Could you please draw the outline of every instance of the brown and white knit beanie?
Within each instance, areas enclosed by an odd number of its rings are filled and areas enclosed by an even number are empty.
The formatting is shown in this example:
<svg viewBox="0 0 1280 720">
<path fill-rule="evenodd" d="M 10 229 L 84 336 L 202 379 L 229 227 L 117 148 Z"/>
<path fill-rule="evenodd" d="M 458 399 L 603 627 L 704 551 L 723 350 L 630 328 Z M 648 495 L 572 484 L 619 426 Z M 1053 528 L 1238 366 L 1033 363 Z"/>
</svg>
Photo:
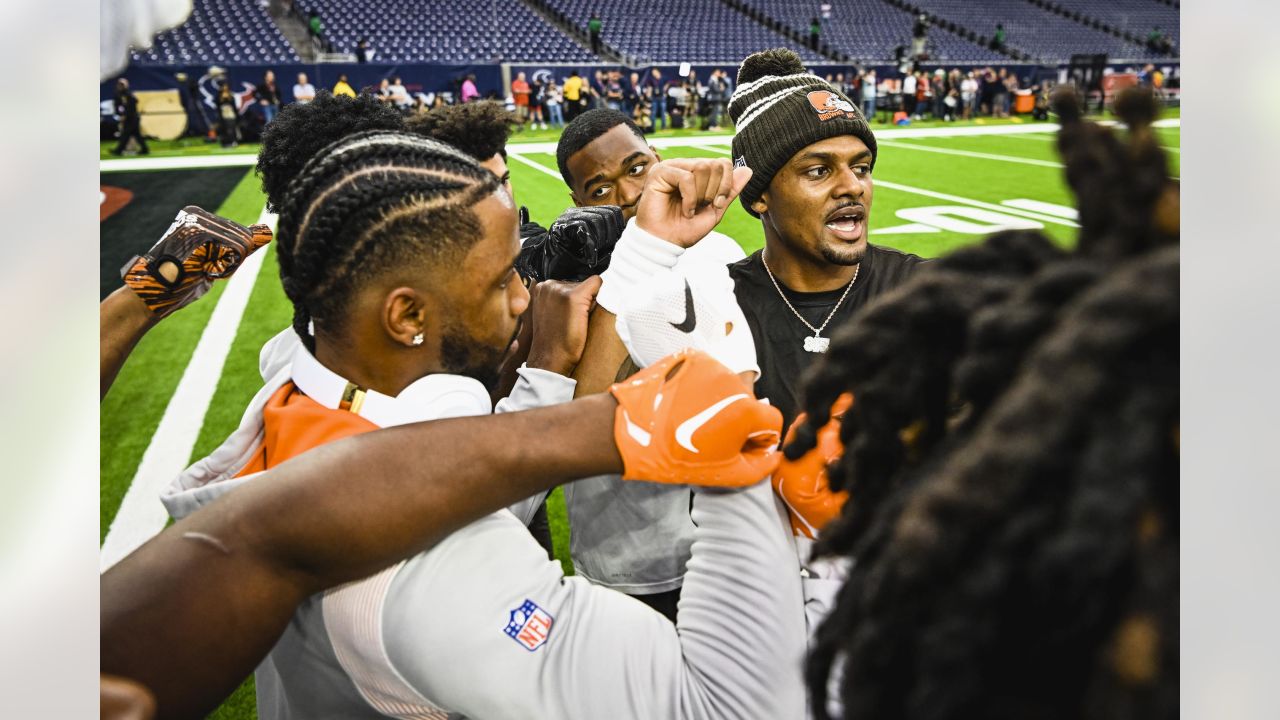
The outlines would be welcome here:
<svg viewBox="0 0 1280 720">
<path fill-rule="evenodd" d="M 751 207 L 768 187 L 777 171 L 796 153 L 810 144 L 839 135 L 854 135 L 863 141 L 871 152 L 873 168 L 877 152 L 875 137 L 858 106 L 822 79 L 806 71 L 798 55 L 791 50 L 780 48 L 755 53 L 746 58 L 739 69 L 736 89 L 728 105 L 728 111 L 737 128 L 731 147 L 735 167 L 750 167 L 754 173 L 740 196 L 742 207 L 753 216 L 760 217 Z"/>
</svg>

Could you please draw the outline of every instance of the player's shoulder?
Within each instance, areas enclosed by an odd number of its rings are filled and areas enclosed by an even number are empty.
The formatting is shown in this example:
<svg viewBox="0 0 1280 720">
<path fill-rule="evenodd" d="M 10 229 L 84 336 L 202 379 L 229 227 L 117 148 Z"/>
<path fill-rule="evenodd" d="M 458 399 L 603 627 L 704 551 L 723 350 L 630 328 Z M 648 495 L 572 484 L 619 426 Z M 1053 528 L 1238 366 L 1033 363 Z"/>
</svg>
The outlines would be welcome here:
<svg viewBox="0 0 1280 720">
<path fill-rule="evenodd" d="M 905 252 L 898 249 L 886 246 L 868 244 L 868 251 L 875 255 L 874 262 L 877 267 L 912 268 L 927 261 L 926 259 L 914 254 Z"/>
</svg>

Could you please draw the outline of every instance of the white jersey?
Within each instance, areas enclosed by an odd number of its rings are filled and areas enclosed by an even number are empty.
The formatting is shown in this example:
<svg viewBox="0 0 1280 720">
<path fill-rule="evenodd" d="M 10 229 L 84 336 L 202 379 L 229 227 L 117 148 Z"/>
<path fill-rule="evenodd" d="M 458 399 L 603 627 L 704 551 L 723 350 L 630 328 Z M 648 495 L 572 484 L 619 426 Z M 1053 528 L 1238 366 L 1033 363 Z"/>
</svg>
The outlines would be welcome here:
<svg viewBox="0 0 1280 720">
<path fill-rule="evenodd" d="M 794 718 L 805 713 L 800 667 L 805 644 L 801 588 L 786 522 L 766 482 L 745 490 L 697 492 L 692 512 L 696 528 L 677 627 L 640 602 L 577 578 L 566 578 L 511 512 L 502 510 L 461 529 L 431 549 L 368 578 L 307 599 L 257 674 L 260 716 L 266 720 L 293 718 L 609 718 Z M 278 376 L 288 373 L 301 391 L 324 405 L 344 382 L 302 351 Z M 524 409 L 526 402 L 570 399 L 574 385 L 566 378 L 559 385 L 526 370 L 506 409 Z M 202 479 L 228 478 L 229 468 L 198 463 L 170 494 L 170 508 L 184 505 L 171 496 L 211 490 Z M 397 407 L 394 399 L 380 405 L 393 421 L 443 417 L 427 403 L 414 408 Z M 436 383 L 453 411 L 468 415 L 466 379 Z M 242 426 L 250 435 L 254 420 L 248 413 Z M 486 400 L 473 392 L 475 411 Z M 362 409 L 361 414 L 378 425 L 385 424 Z"/>
</svg>

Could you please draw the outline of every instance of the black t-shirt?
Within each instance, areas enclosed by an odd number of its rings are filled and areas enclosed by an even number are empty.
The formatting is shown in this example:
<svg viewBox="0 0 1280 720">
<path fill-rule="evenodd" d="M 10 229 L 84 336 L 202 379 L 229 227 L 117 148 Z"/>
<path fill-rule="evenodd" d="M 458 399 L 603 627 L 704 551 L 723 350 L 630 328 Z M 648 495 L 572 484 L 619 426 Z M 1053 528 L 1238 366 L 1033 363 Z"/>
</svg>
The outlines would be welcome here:
<svg viewBox="0 0 1280 720">
<path fill-rule="evenodd" d="M 735 294 L 751 329 L 762 374 L 755 387 L 756 397 L 765 398 L 782 412 L 785 426 L 789 426 L 796 415 L 803 410 L 801 394 L 803 373 L 820 355 L 804 350 L 805 338 L 814 335 L 791 311 L 781 299 L 763 264 L 761 252 L 757 251 L 748 257 L 729 266 L 729 273 L 735 284 Z M 848 295 L 822 333 L 822 338 L 828 338 L 859 309 L 878 296 L 900 285 L 907 280 L 924 258 L 879 246 L 869 245 L 855 282 Z M 813 327 L 820 327 L 844 292 L 844 287 L 827 292 L 805 293 L 792 291 L 779 281 L 779 285 L 792 305 Z"/>
</svg>

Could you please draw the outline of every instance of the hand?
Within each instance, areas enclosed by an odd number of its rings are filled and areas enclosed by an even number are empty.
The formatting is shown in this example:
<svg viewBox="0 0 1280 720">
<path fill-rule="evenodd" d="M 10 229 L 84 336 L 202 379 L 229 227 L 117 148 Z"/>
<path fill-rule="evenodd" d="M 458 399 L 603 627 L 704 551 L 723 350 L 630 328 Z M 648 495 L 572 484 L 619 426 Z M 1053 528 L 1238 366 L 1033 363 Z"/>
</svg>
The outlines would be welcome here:
<svg viewBox="0 0 1280 720">
<path fill-rule="evenodd" d="M 788 460 L 784 457 L 771 478 L 774 490 L 787 506 L 794 536 L 814 539 L 829 522 L 839 515 L 848 497 L 848 492 L 833 492 L 829 487 L 827 467 L 843 455 L 843 446 L 839 436 L 841 419 L 853 402 L 853 395 L 844 392 L 833 404 L 831 418 L 817 433 L 817 446 L 796 460 Z M 796 427 L 805 421 L 806 416 L 802 412 L 788 430 L 784 445 L 794 438 Z"/>
<path fill-rule="evenodd" d="M 531 367 L 547 370 L 566 376 L 571 375 L 581 358 L 586 345 L 588 321 L 601 281 L 600 276 L 592 276 L 579 283 L 548 281 L 539 283 L 531 289 L 530 316 L 532 327 L 532 336 L 527 363 Z"/>
<path fill-rule="evenodd" d="M 522 277 L 536 281 L 551 280 L 580 281 L 591 275 L 600 274 L 608 265 L 611 254 L 625 225 L 620 209 L 616 206 L 570 208 L 554 222 L 549 230 L 543 230 L 532 223 L 521 223 L 521 237 L 525 239 L 515 267 Z"/>
<path fill-rule="evenodd" d="M 123 280 L 159 319 L 193 302 L 207 292 L 213 280 L 230 276 L 251 253 L 270 242 L 273 232 L 265 225 L 255 225 L 248 228 L 194 206 L 187 206 L 180 212 L 162 238 L 144 255 L 133 257 L 122 270 Z"/>
<path fill-rule="evenodd" d="M 702 352 L 685 349 L 609 388 L 619 405 L 615 414 L 614 439 L 624 466 L 623 479 L 723 487 L 746 487 L 760 480 L 775 468 L 780 456 L 777 445 L 781 432 L 781 412 L 753 398 L 750 387 L 731 371 Z"/>
<path fill-rule="evenodd" d="M 748 168 L 734 168 L 729 159 L 674 159 L 660 162 L 650 169 L 635 217 L 638 226 L 653 235 L 685 248 L 695 244 L 716 226 L 731 202 L 735 199 L 750 179 L 752 171 Z"/>
</svg>

